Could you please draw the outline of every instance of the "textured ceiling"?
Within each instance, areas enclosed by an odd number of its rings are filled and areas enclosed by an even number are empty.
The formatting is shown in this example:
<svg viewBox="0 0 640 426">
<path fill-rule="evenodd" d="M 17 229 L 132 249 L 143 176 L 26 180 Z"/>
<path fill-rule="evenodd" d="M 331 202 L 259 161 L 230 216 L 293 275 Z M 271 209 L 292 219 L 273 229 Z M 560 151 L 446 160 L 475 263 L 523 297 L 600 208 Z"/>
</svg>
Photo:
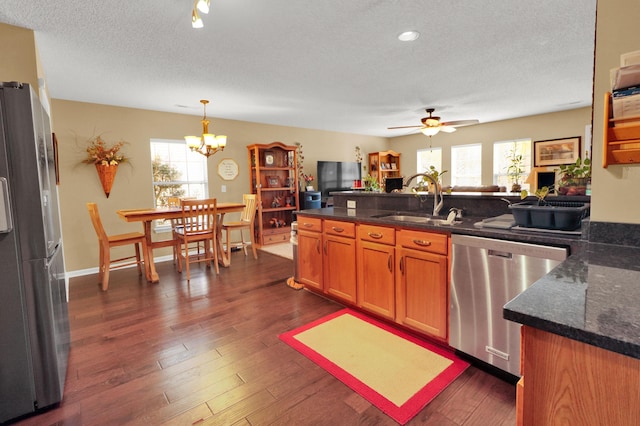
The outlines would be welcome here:
<svg viewBox="0 0 640 426">
<path fill-rule="evenodd" d="M 0 22 L 34 30 L 51 98 L 198 115 L 202 113 L 199 99 L 211 99 L 208 115 L 227 119 L 382 136 L 396 136 L 409 133 L 406 129 L 390 131 L 386 127 L 418 124 L 426 107 L 434 107 L 444 121 L 475 119 L 486 122 L 588 106 L 591 102 L 596 0 L 323 0 L 319 1 L 265 0 L 211 0 L 211 13 L 202 16 L 204 29 L 191 29 L 191 0 L 1 0 Z M 418 30 L 422 35 L 414 42 L 399 42 L 396 35 L 408 29 Z"/>
</svg>

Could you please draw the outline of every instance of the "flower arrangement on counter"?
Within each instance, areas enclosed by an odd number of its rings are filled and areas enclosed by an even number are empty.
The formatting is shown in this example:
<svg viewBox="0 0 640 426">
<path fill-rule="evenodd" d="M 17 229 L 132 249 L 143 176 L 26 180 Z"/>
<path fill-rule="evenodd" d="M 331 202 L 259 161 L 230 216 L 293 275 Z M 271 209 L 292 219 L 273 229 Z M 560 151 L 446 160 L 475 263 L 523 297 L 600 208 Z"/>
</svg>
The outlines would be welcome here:
<svg viewBox="0 0 640 426">
<path fill-rule="evenodd" d="M 126 142 L 122 141 L 119 141 L 109 147 L 104 140 L 99 136 L 89 139 L 89 144 L 86 148 L 87 156 L 82 162 L 88 164 L 111 166 L 127 161 L 127 157 L 120 151 Z"/>
<path fill-rule="evenodd" d="M 309 175 L 302 173 L 302 177 L 306 183 L 308 185 L 309 185 L 314 181 L 314 177 L 313 175 Z"/>
</svg>

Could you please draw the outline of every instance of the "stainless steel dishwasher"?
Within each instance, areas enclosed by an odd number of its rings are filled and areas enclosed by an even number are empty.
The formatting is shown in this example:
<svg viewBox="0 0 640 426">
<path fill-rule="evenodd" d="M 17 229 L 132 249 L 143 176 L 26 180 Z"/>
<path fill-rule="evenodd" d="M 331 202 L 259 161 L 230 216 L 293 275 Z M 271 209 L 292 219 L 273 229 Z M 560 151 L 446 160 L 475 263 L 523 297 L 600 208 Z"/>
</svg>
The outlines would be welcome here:
<svg viewBox="0 0 640 426">
<path fill-rule="evenodd" d="M 503 306 L 560 263 L 567 257 L 566 248 L 561 248 L 454 234 L 451 239 L 452 243 L 452 271 L 450 293 L 450 345 L 458 350 L 519 377 L 520 337 L 520 324 L 503 319 Z"/>
</svg>

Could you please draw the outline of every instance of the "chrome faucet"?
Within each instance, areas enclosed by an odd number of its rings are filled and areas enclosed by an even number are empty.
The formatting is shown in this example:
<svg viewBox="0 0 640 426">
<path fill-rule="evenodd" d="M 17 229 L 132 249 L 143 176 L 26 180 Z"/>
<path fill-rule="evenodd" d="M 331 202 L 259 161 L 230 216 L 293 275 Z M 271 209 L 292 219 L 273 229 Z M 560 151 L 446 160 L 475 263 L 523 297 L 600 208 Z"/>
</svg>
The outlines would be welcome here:
<svg viewBox="0 0 640 426">
<path fill-rule="evenodd" d="M 438 216 L 439 213 L 443 206 L 443 197 L 441 192 L 439 188 L 438 182 L 431 175 L 424 173 L 418 173 L 407 178 L 404 182 L 403 186 L 408 187 L 410 182 L 417 177 L 422 177 L 428 180 L 433 183 L 434 189 L 434 203 L 433 216 Z"/>
</svg>

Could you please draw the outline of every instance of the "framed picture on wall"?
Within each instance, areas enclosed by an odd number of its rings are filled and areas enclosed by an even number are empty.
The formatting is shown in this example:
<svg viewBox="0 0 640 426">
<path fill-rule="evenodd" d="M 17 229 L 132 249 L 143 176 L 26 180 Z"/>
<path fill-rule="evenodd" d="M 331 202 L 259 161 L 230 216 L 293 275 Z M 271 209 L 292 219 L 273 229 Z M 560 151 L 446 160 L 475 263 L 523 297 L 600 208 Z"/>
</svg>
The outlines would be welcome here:
<svg viewBox="0 0 640 426">
<path fill-rule="evenodd" d="M 581 136 L 574 137 L 539 141 L 534 141 L 534 166 L 537 167 L 551 166 L 567 164 L 573 164 L 580 155 L 581 144 Z"/>
</svg>

